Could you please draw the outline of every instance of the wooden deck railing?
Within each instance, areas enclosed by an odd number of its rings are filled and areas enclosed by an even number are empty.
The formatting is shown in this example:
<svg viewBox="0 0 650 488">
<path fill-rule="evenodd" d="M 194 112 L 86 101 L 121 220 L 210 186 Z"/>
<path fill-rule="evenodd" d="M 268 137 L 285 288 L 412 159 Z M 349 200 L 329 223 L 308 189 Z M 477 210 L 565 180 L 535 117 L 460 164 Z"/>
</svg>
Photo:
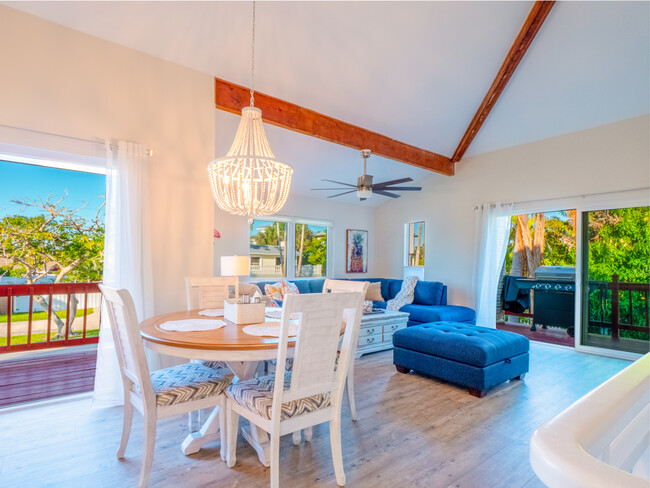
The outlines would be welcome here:
<svg viewBox="0 0 650 488">
<path fill-rule="evenodd" d="M 48 284 L 18 284 L 0 285 L 0 304 L 6 299 L 6 323 L 0 323 L 0 354 L 10 352 L 97 343 L 99 339 L 97 336 L 87 336 L 89 295 L 100 294 L 98 283 L 64 283 Z M 47 320 L 46 324 L 40 324 L 46 326 L 44 340 L 33 340 L 36 333 L 33 329 L 34 304 L 35 299 L 46 305 Z M 27 320 L 17 321 L 13 319 L 14 299 L 18 297 L 29 297 L 28 313 Z M 60 296 L 65 297 L 65 319 L 56 318 L 63 322 L 63 327 L 53 327 L 53 315 L 61 311 L 54 310 L 53 303 Z M 78 318 L 83 321 L 81 331 L 73 331 L 71 327 L 75 322 L 77 308 L 74 302 L 79 295 L 83 296 L 83 315 Z M 99 317 L 99 305 L 94 312 Z M 99 298 L 96 303 L 100 303 Z"/>
<path fill-rule="evenodd" d="M 606 303 L 609 295 L 611 294 L 610 300 L 611 304 L 611 320 L 608 322 L 604 320 L 603 313 L 601 315 L 600 320 L 589 320 L 589 325 L 604 328 L 610 328 L 612 340 L 618 340 L 620 335 L 619 332 L 622 330 L 645 333 L 650 333 L 650 319 L 648 299 L 650 292 L 650 283 L 631 283 L 619 282 L 619 275 L 612 275 L 612 282 L 599 282 L 593 281 L 589 283 L 590 292 L 600 290 L 600 300 L 602 304 L 602 310 L 607 310 Z M 635 302 L 637 305 L 637 310 L 642 309 L 644 313 L 644 325 L 635 325 L 634 318 Z M 627 296 L 627 312 L 626 317 L 622 318 L 620 313 L 621 297 L 625 293 Z M 637 292 L 639 299 L 634 301 L 633 292 Z M 622 320 L 628 320 L 624 323 Z"/>
</svg>

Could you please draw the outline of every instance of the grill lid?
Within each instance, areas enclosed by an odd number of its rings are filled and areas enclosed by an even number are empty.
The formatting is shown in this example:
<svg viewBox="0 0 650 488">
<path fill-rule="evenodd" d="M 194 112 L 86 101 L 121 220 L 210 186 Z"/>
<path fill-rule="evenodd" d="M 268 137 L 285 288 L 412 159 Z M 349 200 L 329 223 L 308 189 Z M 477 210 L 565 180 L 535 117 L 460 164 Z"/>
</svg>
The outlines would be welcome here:
<svg viewBox="0 0 650 488">
<path fill-rule="evenodd" d="M 575 266 L 540 266 L 535 271 L 535 280 L 556 281 L 575 281 Z"/>
</svg>

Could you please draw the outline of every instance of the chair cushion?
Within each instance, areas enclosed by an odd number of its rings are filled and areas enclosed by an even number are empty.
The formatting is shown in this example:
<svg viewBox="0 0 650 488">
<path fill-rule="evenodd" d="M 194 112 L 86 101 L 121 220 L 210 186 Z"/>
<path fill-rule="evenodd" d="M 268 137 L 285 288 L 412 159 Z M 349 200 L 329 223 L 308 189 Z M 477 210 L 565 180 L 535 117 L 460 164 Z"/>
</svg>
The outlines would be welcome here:
<svg viewBox="0 0 650 488">
<path fill-rule="evenodd" d="M 413 303 L 420 305 L 441 305 L 442 295 L 444 286 L 441 282 L 419 281 L 418 282 L 415 288 L 414 299 Z"/>
<path fill-rule="evenodd" d="M 233 384 L 226 391 L 226 395 L 238 404 L 256 413 L 265 418 L 270 419 L 273 399 L 273 392 L 275 377 L 274 375 L 268 375 Z M 289 402 L 283 404 L 281 410 L 281 420 L 285 420 L 300 415 L 315 411 L 330 406 L 330 393 L 318 394 Z M 285 372 L 284 387 L 286 389 L 290 387 L 291 377 L 291 372 Z"/>
<path fill-rule="evenodd" d="M 216 369 L 228 369 L 226 362 L 222 361 L 216 361 L 198 360 L 198 364 L 199 363 L 209 368 Z"/>
<path fill-rule="evenodd" d="M 506 331 L 453 322 L 438 322 L 409 327 L 396 331 L 392 338 L 394 346 L 478 367 L 483 367 L 529 352 L 529 340 L 521 335 Z"/>
<path fill-rule="evenodd" d="M 157 406 L 166 406 L 198 400 L 217 395 L 222 393 L 230 383 L 230 379 L 226 378 L 215 370 L 198 363 L 186 363 L 180 365 L 151 372 L 150 374 Z"/>
</svg>

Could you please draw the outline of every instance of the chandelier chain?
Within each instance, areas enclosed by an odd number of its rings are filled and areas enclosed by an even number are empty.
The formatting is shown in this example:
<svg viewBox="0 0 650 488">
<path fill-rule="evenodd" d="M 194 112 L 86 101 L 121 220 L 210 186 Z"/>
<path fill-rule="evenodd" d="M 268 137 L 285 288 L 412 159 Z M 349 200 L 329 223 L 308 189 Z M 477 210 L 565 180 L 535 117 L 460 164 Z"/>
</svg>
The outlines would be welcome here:
<svg viewBox="0 0 650 488">
<path fill-rule="evenodd" d="M 254 81 L 255 81 L 254 77 L 255 57 L 255 25 L 256 3 L 257 2 L 253 1 L 252 14 L 252 40 L 251 47 L 252 45 L 251 68 L 251 73 L 250 106 L 254 108 Z"/>
</svg>

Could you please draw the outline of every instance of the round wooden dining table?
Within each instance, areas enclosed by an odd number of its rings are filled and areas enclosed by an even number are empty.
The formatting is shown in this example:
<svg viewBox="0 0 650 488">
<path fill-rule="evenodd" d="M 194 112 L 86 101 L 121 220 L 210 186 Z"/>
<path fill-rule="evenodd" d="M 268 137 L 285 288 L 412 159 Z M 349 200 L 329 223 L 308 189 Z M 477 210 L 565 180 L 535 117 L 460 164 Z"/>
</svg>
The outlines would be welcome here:
<svg viewBox="0 0 650 488">
<path fill-rule="evenodd" d="M 276 358 L 279 339 L 272 337 L 264 337 L 249 335 L 243 331 L 244 325 L 238 325 L 221 317 L 209 317 L 198 314 L 199 310 L 191 310 L 158 315 L 145 320 L 141 324 L 141 335 L 146 347 L 158 353 L 189 359 L 199 359 L 213 361 L 224 361 L 239 380 L 244 380 L 253 378 L 260 361 Z M 219 439 L 218 407 L 216 407 L 199 431 L 189 434 L 181 446 L 185 455 L 196 453 L 205 444 Z M 160 328 L 166 322 L 188 319 L 215 320 L 222 320 L 227 324 L 219 329 L 203 331 L 168 331 Z M 262 464 L 269 467 L 269 445 L 267 433 L 251 424 L 250 428 L 242 427 L 242 434 L 256 451 Z M 289 338 L 288 356 L 293 354 L 292 344 L 294 340 Z M 280 322 L 277 318 L 267 318 L 265 322 Z"/>
</svg>

